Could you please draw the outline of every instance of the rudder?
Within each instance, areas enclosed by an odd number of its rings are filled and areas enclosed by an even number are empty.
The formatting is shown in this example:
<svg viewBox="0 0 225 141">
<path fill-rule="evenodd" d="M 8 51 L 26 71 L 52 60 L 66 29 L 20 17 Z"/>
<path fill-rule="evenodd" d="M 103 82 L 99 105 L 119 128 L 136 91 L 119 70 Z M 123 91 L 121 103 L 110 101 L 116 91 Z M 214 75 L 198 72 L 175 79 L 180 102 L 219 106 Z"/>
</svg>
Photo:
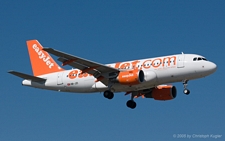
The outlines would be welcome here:
<svg viewBox="0 0 225 141">
<path fill-rule="evenodd" d="M 37 76 L 50 73 L 62 71 L 63 70 L 54 60 L 46 51 L 42 50 L 43 47 L 42 46 L 37 40 L 28 40 L 27 43 L 28 50 L 30 58 L 33 74 L 35 76 Z"/>
</svg>

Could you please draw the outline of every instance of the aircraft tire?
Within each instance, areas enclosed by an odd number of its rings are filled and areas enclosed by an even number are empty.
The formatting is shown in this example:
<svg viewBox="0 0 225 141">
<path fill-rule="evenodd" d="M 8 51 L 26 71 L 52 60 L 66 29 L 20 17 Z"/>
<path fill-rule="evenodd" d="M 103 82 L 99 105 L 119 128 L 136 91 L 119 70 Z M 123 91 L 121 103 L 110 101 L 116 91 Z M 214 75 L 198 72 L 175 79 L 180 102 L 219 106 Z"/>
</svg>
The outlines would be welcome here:
<svg viewBox="0 0 225 141">
<path fill-rule="evenodd" d="M 114 93 L 109 90 L 106 90 L 103 95 L 104 95 L 105 98 L 112 99 L 114 97 Z"/>
<path fill-rule="evenodd" d="M 132 109 L 136 108 L 136 102 L 132 100 L 128 100 L 126 104 L 127 106 L 128 107 Z"/>
<path fill-rule="evenodd" d="M 189 95 L 190 94 L 190 90 L 186 89 L 185 88 L 183 92 L 185 93 L 183 94 Z"/>
</svg>

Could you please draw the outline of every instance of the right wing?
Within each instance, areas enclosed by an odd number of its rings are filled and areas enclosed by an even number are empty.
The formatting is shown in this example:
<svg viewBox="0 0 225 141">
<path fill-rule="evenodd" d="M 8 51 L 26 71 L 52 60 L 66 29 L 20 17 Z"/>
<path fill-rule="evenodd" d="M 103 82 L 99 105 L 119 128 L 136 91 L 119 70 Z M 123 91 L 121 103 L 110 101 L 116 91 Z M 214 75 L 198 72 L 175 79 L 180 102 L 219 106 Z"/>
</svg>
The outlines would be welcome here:
<svg viewBox="0 0 225 141">
<path fill-rule="evenodd" d="M 68 64 L 69 65 L 75 68 L 81 69 L 83 73 L 87 73 L 86 72 L 93 75 L 97 80 L 98 81 L 100 81 L 107 86 L 108 84 L 108 79 L 111 77 L 115 77 L 119 72 L 120 71 L 116 69 L 99 63 L 85 59 L 59 51 L 51 48 L 43 48 L 43 50 L 54 55 L 59 57 L 58 60 L 63 63 L 63 66 Z"/>
</svg>

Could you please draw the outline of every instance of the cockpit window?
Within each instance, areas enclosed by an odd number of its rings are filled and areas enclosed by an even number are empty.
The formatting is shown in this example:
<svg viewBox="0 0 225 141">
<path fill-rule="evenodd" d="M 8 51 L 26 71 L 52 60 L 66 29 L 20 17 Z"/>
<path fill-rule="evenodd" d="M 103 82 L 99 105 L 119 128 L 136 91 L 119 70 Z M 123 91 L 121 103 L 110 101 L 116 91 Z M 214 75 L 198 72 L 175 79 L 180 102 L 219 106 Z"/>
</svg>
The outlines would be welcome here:
<svg viewBox="0 0 225 141">
<path fill-rule="evenodd" d="M 192 59 L 194 60 L 192 61 L 198 61 L 202 60 L 207 61 L 207 59 L 205 58 L 200 57 L 196 57 Z"/>
<path fill-rule="evenodd" d="M 199 57 L 198 60 L 199 61 L 203 59 Z"/>
</svg>

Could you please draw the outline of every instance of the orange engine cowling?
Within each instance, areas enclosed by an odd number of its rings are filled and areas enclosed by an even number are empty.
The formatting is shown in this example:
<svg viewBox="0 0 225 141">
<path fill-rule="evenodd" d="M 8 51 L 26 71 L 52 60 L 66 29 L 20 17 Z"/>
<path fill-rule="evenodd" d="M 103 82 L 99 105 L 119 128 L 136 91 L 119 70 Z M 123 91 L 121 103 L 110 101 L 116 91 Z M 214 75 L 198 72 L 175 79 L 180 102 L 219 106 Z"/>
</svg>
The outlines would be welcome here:
<svg viewBox="0 0 225 141">
<path fill-rule="evenodd" d="M 164 86 L 158 86 L 157 88 L 153 89 L 152 94 L 152 98 L 154 98 L 156 100 L 170 100 L 175 98 L 177 94 L 176 87 L 171 85 L 166 85 Z"/>
<path fill-rule="evenodd" d="M 127 85 L 136 85 L 142 83 L 144 80 L 144 72 L 141 70 L 132 70 L 128 71 L 120 72 L 117 78 L 117 80 L 120 84 Z"/>
</svg>

